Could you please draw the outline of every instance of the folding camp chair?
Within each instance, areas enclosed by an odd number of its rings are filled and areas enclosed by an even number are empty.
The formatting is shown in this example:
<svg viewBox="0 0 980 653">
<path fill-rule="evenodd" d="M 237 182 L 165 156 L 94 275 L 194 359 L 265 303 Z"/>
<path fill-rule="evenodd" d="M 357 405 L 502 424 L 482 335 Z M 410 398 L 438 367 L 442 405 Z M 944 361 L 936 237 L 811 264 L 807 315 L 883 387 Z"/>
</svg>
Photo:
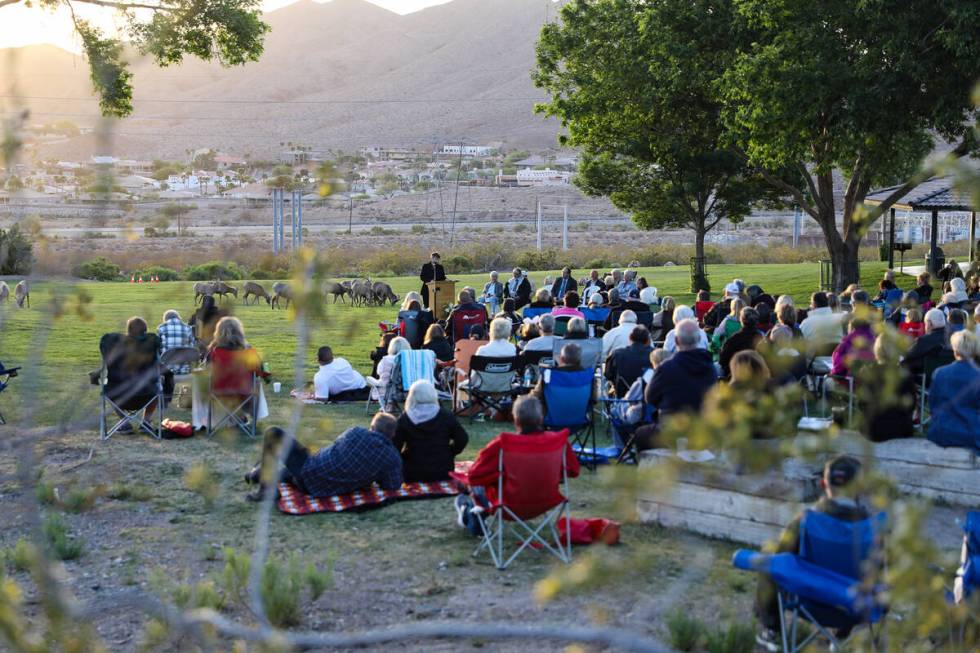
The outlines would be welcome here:
<svg viewBox="0 0 980 653">
<path fill-rule="evenodd" d="M 742 549 L 734 554 L 733 565 L 738 568 L 768 574 L 777 586 L 783 653 L 797 653 L 804 650 L 819 636 L 830 641 L 831 650 L 840 650 L 841 642 L 832 630 L 849 632 L 856 626 L 867 625 L 871 632 L 872 649 L 885 650 L 882 625 L 887 611 L 882 599 L 883 587 L 864 582 L 880 551 L 878 539 L 883 531 L 887 517 L 884 512 L 859 522 L 846 522 L 812 510 L 806 510 L 800 524 L 800 552 L 769 555 Z M 812 624 L 813 630 L 804 636 L 799 631 L 800 618 Z"/>
<path fill-rule="evenodd" d="M 543 314 L 550 313 L 553 309 L 549 307 L 532 307 L 528 306 L 523 309 L 522 314 L 523 319 L 533 319 Z"/>
<path fill-rule="evenodd" d="M 572 318 L 569 314 L 555 317 L 554 335 L 560 337 L 564 337 L 567 331 L 568 324 Z"/>
<path fill-rule="evenodd" d="M 419 380 L 426 380 L 435 385 L 436 356 L 432 350 L 403 350 L 397 354 L 392 372 L 391 379 L 386 388 L 384 397 L 381 405 L 387 409 L 391 409 L 396 413 L 400 411 L 412 384 Z"/>
<path fill-rule="evenodd" d="M 593 416 L 594 394 L 594 371 L 589 368 L 574 370 L 550 369 L 546 368 L 542 372 L 545 411 L 543 425 L 550 430 L 567 429 L 573 441 L 572 448 L 577 450 L 581 461 L 591 469 L 595 469 L 597 463 L 595 458 L 596 440 Z"/>
<path fill-rule="evenodd" d="M 980 591 L 980 511 L 972 511 L 967 513 L 967 517 L 963 525 L 964 535 L 964 542 L 961 557 L 961 565 L 957 571 L 953 594 L 953 600 L 957 603 L 961 603 L 966 600 L 976 591 Z"/>
<path fill-rule="evenodd" d="M 531 387 L 536 384 L 541 375 L 542 368 L 554 366 L 554 362 L 553 353 L 549 350 L 532 350 L 523 352 L 519 355 L 518 362 L 519 372 L 522 376 L 524 387 Z"/>
<path fill-rule="evenodd" d="M 467 393 L 470 408 L 475 406 L 488 410 L 502 410 L 505 403 L 525 391 L 516 383 L 517 369 L 517 357 L 489 357 L 474 355 L 470 360 L 470 369 L 466 380 L 458 384 L 458 391 Z M 475 411 L 469 417 L 474 418 L 479 411 Z"/>
<path fill-rule="evenodd" d="M 561 519 L 568 523 L 569 515 L 566 453 L 568 446 L 568 431 L 530 436 L 507 433 L 500 434 L 497 495 L 487 510 L 473 512 L 479 523 L 482 541 L 472 555 L 476 556 L 487 549 L 498 571 L 507 568 L 519 554 L 530 546 L 539 547 L 553 554 L 566 564 L 571 561 L 571 545 L 569 537 L 562 539 L 556 527 Z M 520 538 L 520 545 L 505 560 L 504 551 L 504 539 L 509 528 Z"/>
<path fill-rule="evenodd" d="M 259 379 L 255 370 L 259 360 L 253 349 L 233 351 L 216 349 L 211 353 L 211 367 L 208 384 L 207 432 L 209 436 L 219 429 L 227 425 L 236 427 L 252 438 L 256 436 L 256 425 L 259 409 Z M 215 405 L 219 408 L 221 414 L 219 419 L 215 422 Z"/>
<path fill-rule="evenodd" d="M 931 419 L 931 415 L 927 415 L 929 392 L 931 385 L 931 380 L 934 373 L 937 369 L 946 365 L 952 364 L 955 360 L 952 350 L 944 348 L 933 354 L 926 356 L 923 361 L 923 373 L 920 379 L 919 386 L 919 422 L 918 426 L 921 433 L 925 433 L 926 427 Z"/>
<path fill-rule="evenodd" d="M 555 338 L 552 345 L 552 354 L 555 361 L 558 361 L 562 348 L 567 344 L 577 344 L 581 349 L 581 367 L 593 370 L 602 363 L 602 340 L 598 338 L 573 339 Z"/>
<path fill-rule="evenodd" d="M 18 367 L 10 368 L 5 368 L 1 362 L 0 364 L 0 393 L 2 393 L 7 387 L 11 378 L 18 376 L 18 372 L 22 368 Z M 6 424 L 6 421 L 1 411 L 0 414 L 0 425 Z"/>
<path fill-rule="evenodd" d="M 487 320 L 487 314 L 485 309 L 482 305 L 477 308 L 467 309 L 457 309 L 452 312 L 449 325 L 452 336 L 453 343 L 469 338 L 471 330 L 475 327 L 486 328 Z"/>
<path fill-rule="evenodd" d="M 638 452 L 636 448 L 636 432 L 638 428 L 653 423 L 654 409 L 644 399 L 646 384 L 642 376 L 637 380 L 640 381 L 638 398 L 631 398 L 628 392 L 623 398 L 609 397 L 601 398 L 600 403 L 602 414 L 606 419 L 609 436 L 617 447 L 621 447 L 616 459 L 617 464 L 634 463 L 638 462 Z M 628 414 L 639 411 L 639 419 L 635 420 L 628 419 Z"/>
<path fill-rule="evenodd" d="M 120 334 L 106 334 L 100 342 L 100 353 L 102 357 L 102 367 L 99 374 L 100 399 L 100 439 L 106 441 L 126 426 L 135 431 L 144 431 L 156 439 L 162 439 L 162 414 L 164 406 L 159 358 L 155 351 L 144 360 L 133 360 L 129 357 L 132 353 L 126 349 L 127 337 Z M 146 421 L 146 415 L 152 407 L 154 422 Z M 110 413 L 114 413 L 118 418 L 114 424 L 109 425 Z"/>
</svg>

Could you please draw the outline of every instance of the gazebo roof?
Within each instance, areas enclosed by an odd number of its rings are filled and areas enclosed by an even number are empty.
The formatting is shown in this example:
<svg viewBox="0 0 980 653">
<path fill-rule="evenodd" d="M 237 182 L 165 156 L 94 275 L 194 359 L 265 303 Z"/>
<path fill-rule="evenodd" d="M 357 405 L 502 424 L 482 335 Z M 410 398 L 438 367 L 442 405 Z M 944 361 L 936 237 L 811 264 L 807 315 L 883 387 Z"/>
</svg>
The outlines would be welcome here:
<svg viewBox="0 0 980 653">
<path fill-rule="evenodd" d="M 893 203 L 893 208 L 910 211 L 973 211 L 977 208 L 971 203 L 969 194 L 954 188 L 954 181 L 952 177 L 945 176 L 931 178 L 916 187 Z M 864 199 L 867 204 L 877 205 L 881 203 L 900 186 L 893 186 L 872 192 Z"/>
</svg>

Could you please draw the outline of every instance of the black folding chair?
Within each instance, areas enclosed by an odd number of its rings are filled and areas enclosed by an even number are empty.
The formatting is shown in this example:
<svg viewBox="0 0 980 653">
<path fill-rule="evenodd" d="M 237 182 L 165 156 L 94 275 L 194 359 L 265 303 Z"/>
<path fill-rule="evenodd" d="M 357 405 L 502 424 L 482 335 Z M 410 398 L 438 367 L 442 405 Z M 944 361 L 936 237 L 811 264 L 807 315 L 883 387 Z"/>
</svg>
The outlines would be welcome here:
<svg viewBox="0 0 980 653">
<path fill-rule="evenodd" d="M 17 377 L 20 367 L 9 368 L 5 368 L 2 362 L 0 362 L 0 394 L 6 389 L 9 384 L 10 379 Z M 6 424 L 6 421 L 1 411 L 0 414 L 0 425 Z"/>
<path fill-rule="evenodd" d="M 487 410 L 502 410 L 505 403 L 525 391 L 516 382 L 518 363 L 517 357 L 489 357 L 474 355 L 470 361 L 470 369 L 467 379 L 460 384 L 459 390 L 468 393 L 470 407 L 477 406 Z M 471 419 L 478 413 L 473 412 Z"/>
<path fill-rule="evenodd" d="M 523 352 L 519 355 L 518 362 L 518 370 L 522 377 L 525 387 L 530 387 L 536 384 L 541 375 L 541 369 L 544 367 L 550 367 L 554 365 L 554 360 L 552 351 L 548 350 L 532 350 Z"/>
<path fill-rule="evenodd" d="M 100 351 L 102 358 L 102 367 L 99 374 L 99 383 L 101 399 L 100 416 L 100 437 L 103 442 L 128 425 L 135 431 L 144 431 L 159 441 L 162 436 L 162 415 L 164 404 L 160 360 L 155 351 L 144 360 L 131 360 L 135 352 L 127 349 L 127 337 L 120 334 L 108 334 L 100 341 Z M 109 426 L 110 412 L 114 412 L 118 419 L 113 425 Z M 154 422 L 146 421 L 146 414 L 152 407 Z"/>
</svg>

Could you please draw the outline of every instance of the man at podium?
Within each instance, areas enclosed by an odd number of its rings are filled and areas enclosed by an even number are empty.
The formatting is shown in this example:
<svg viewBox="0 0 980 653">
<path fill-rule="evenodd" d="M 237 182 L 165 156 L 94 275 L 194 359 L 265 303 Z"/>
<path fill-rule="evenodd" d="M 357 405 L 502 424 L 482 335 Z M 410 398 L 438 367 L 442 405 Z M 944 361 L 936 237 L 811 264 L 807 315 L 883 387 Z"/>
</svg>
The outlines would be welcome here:
<svg viewBox="0 0 980 653">
<path fill-rule="evenodd" d="M 445 271 L 440 262 L 440 256 L 438 252 L 433 252 L 430 257 L 430 261 L 423 265 L 420 272 L 420 278 L 423 283 L 421 293 L 423 300 L 424 308 L 430 308 L 430 301 L 428 283 L 434 281 L 446 281 L 446 276 Z"/>
</svg>

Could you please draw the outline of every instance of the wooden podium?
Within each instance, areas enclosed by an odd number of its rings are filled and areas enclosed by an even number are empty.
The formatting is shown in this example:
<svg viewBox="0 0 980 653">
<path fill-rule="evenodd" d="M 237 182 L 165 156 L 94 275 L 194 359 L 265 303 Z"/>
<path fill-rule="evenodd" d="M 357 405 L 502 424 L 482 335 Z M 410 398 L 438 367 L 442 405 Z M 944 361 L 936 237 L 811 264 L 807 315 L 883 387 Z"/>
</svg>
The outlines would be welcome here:
<svg viewBox="0 0 980 653">
<path fill-rule="evenodd" d="M 449 308 L 455 300 L 455 281 L 444 280 L 446 281 L 434 281 L 428 282 L 427 286 L 429 290 L 429 306 L 436 320 L 442 319 L 447 316 L 449 312 Z"/>
</svg>

